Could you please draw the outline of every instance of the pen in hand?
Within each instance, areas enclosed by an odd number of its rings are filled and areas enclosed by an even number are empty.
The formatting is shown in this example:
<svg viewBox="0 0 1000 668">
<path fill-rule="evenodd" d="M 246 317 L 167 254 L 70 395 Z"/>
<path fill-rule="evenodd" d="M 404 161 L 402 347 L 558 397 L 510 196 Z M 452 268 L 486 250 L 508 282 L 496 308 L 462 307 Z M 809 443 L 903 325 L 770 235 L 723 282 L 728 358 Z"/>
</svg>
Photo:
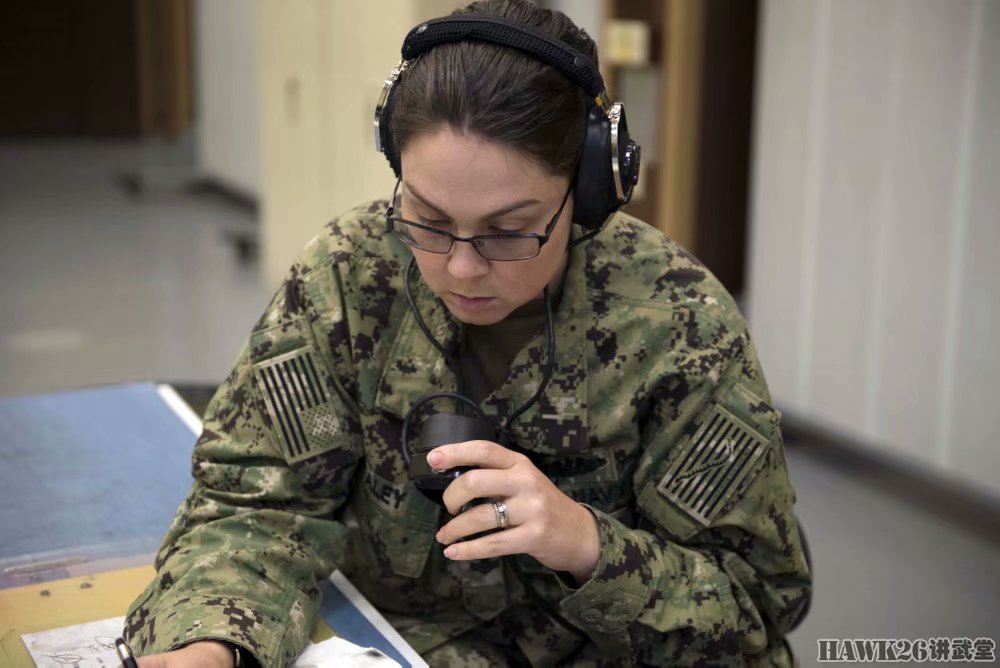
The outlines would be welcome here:
<svg viewBox="0 0 1000 668">
<path fill-rule="evenodd" d="M 119 658 L 123 667 L 126 668 L 138 668 L 138 665 L 130 647 L 123 638 L 118 638 L 115 640 L 116 650 Z"/>
</svg>

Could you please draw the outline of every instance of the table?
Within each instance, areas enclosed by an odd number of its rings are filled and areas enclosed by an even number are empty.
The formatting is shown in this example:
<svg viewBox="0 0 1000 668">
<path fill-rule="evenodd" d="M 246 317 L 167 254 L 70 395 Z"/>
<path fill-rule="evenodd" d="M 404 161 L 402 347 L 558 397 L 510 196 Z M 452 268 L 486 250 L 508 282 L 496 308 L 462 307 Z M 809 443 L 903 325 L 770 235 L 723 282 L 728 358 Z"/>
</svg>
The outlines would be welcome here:
<svg viewBox="0 0 1000 668">
<path fill-rule="evenodd" d="M 153 561 L 156 551 L 191 481 L 190 453 L 202 426 L 198 417 L 171 386 L 145 383 L 99 387 L 32 397 L 0 398 L 0 441 L 7 464 L 0 469 L 0 487 L 9 490 L 11 502 L 0 506 L 0 637 L 0 666 L 34 666 L 20 636 L 24 634 L 121 616 L 154 577 Z M 331 623 L 344 638 L 363 647 L 376 647 L 405 666 L 427 665 L 338 571 L 322 586 L 325 600 L 311 638 L 316 643 L 332 636 Z M 207 401 L 212 389 L 188 390 L 183 398 Z"/>
<path fill-rule="evenodd" d="M 154 577 L 155 571 L 151 565 L 147 565 L 0 590 L 0 665 L 13 668 L 30 668 L 35 666 L 21 640 L 23 634 L 121 616 Z M 323 620 L 318 620 L 312 635 L 312 641 L 317 642 L 330 638 L 334 633 Z"/>
</svg>

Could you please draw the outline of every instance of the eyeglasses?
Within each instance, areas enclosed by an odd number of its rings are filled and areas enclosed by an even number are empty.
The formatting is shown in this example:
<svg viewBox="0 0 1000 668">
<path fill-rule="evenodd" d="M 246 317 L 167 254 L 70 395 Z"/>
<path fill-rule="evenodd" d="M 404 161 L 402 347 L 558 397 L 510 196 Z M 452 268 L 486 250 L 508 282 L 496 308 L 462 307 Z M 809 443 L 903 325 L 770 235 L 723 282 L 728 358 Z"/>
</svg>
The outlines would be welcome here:
<svg viewBox="0 0 1000 668">
<path fill-rule="evenodd" d="M 394 214 L 395 210 L 393 206 L 401 180 L 398 179 L 385 214 L 389 228 L 402 243 L 417 249 L 438 254 L 448 254 L 456 241 L 470 243 L 477 253 L 486 260 L 499 261 L 511 261 L 531 259 L 539 255 L 541 248 L 548 240 L 561 214 L 573 186 L 572 179 L 558 210 L 547 225 L 543 234 L 529 233 L 515 233 L 480 235 L 469 237 L 459 237 L 449 232 L 406 220 Z"/>
</svg>

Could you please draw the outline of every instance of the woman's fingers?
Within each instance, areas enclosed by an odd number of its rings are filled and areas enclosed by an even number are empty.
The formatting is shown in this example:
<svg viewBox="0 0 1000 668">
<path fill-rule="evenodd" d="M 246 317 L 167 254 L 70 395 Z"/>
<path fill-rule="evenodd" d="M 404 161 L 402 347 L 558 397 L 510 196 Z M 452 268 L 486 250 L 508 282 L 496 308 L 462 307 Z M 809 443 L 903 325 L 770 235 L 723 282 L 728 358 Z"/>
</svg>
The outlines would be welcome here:
<svg viewBox="0 0 1000 668">
<path fill-rule="evenodd" d="M 453 560 L 468 560 L 483 559 L 525 553 L 525 545 L 529 530 L 524 527 L 517 527 L 499 531 L 471 540 L 451 544 L 443 551 L 446 557 Z"/>
<path fill-rule="evenodd" d="M 464 473 L 451 482 L 445 490 L 442 499 L 449 512 L 453 515 L 458 515 L 464 506 L 473 500 L 500 497 L 505 498 L 513 495 L 519 491 L 518 478 L 514 473 L 507 469 L 478 468 Z"/>
<path fill-rule="evenodd" d="M 439 530 L 436 537 L 439 542 L 446 545 L 451 544 L 463 538 L 499 527 L 496 509 L 494 503 L 488 501 L 477 505 L 454 518 Z M 509 503 L 504 502 L 507 510 L 508 520 L 508 527 L 514 527 L 517 523 L 516 512 L 510 507 Z"/>
<path fill-rule="evenodd" d="M 459 466 L 474 466 L 482 468 L 498 469 L 511 468 L 524 457 L 494 442 L 483 440 L 475 440 L 441 446 L 431 451 L 427 456 L 428 463 L 432 468 L 440 470 L 449 469 Z"/>
<path fill-rule="evenodd" d="M 550 569 L 570 571 L 581 582 L 586 580 L 600 554 L 600 537 L 595 516 L 560 490 L 526 457 L 492 442 L 479 440 L 440 446 L 427 455 L 428 465 L 440 471 L 462 466 L 472 467 L 449 484 L 442 497 L 446 507 L 455 518 L 439 530 L 437 539 L 448 546 L 443 553 L 450 559 L 461 560 L 491 558 L 512 554 L 528 553 Z M 509 528 L 470 540 L 461 539 L 499 527 L 492 502 L 487 502 L 461 512 L 471 500 L 503 498 L 508 506 Z"/>
</svg>

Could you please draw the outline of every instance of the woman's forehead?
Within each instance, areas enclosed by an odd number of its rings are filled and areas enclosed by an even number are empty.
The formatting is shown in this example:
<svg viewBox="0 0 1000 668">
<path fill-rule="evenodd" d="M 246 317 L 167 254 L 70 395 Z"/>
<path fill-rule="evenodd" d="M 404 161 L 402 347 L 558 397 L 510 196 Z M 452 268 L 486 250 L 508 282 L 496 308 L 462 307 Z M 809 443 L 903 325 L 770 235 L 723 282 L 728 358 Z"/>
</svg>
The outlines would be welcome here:
<svg viewBox="0 0 1000 668">
<path fill-rule="evenodd" d="M 473 135 L 456 133 L 448 127 L 434 132 L 421 134 L 413 138 L 401 154 L 404 190 L 418 194 L 426 201 L 443 206 L 455 198 L 479 200 L 484 208 L 491 206 L 498 208 L 520 200 L 533 199 L 545 201 L 564 188 L 569 180 L 548 174 L 533 160 L 501 144 Z"/>
<path fill-rule="evenodd" d="M 461 192 L 430 196 L 423 193 L 416 185 L 409 183 L 404 179 L 403 190 L 413 198 L 423 208 L 447 217 L 452 215 L 453 210 L 467 210 L 473 208 L 477 209 L 473 217 L 484 220 L 496 219 L 504 216 L 529 215 L 537 213 L 539 207 L 546 204 L 545 200 L 530 194 L 521 195 L 509 190 L 501 190 L 496 197 L 490 196 L 485 198 L 477 197 L 473 194 Z"/>
</svg>

